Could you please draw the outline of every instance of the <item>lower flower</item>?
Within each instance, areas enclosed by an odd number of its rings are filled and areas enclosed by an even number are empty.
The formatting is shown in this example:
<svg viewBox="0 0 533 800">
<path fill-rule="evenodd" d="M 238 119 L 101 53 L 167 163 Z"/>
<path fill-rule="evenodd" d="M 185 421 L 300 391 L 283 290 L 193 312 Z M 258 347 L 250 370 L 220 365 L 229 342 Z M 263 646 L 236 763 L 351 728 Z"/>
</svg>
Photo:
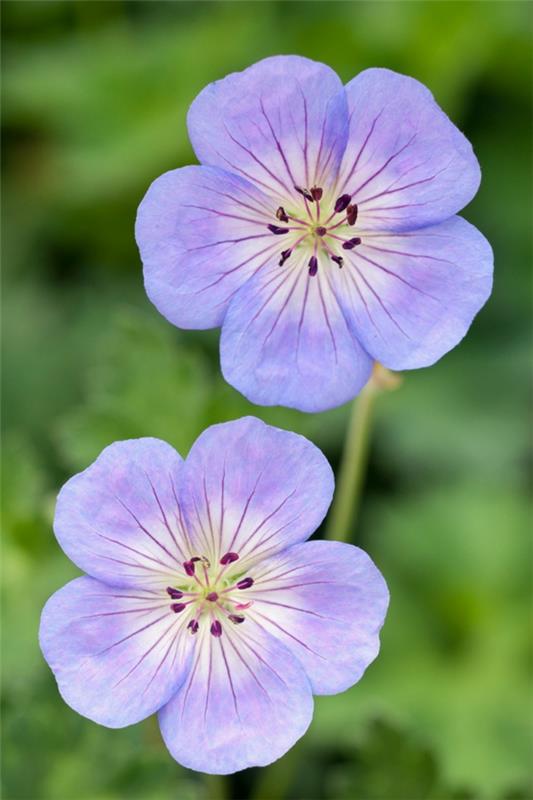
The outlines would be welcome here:
<svg viewBox="0 0 533 800">
<path fill-rule="evenodd" d="M 59 494 L 54 531 L 65 552 L 87 575 L 73 580 L 50 598 L 42 612 L 40 643 L 65 701 L 80 714 L 112 728 L 130 725 L 158 711 L 162 735 L 172 756 L 185 767 L 208 773 L 223 774 L 270 763 L 280 757 L 305 733 L 313 714 L 312 694 L 338 694 L 358 681 L 379 650 L 379 635 L 388 603 L 388 592 L 382 576 L 364 551 L 341 542 L 305 541 L 321 522 L 332 499 L 332 472 L 322 453 L 303 437 L 268 426 L 253 417 L 208 428 L 196 442 L 185 461 L 166 443 L 152 438 L 118 442 L 105 449 L 92 466 L 69 481 Z"/>
</svg>

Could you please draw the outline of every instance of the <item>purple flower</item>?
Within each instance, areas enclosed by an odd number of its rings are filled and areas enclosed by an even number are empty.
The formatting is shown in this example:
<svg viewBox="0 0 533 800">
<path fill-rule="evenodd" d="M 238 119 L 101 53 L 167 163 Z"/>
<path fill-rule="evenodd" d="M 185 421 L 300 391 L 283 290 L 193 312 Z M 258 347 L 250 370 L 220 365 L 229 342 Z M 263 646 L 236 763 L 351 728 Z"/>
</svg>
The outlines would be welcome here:
<svg viewBox="0 0 533 800">
<path fill-rule="evenodd" d="M 312 694 L 339 693 L 356 682 L 379 651 L 379 636 L 389 596 L 384 580 L 365 552 L 339 542 L 305 541 L 324 518 L 334 489 L 331 469 L 321 452 L 303 437 L 268 426 L 252 417 L 211 427 L 198 438 L 185 462 L 166 442 L 149 438 L 119 442 L 107 447 L 92 466 L 70 480 L 59 494 L 54 531 L 64 551 L 88 575 L 74 579 L 50 598 L 43 611 L 40 633 L 41 650 L 55 675 L 64 700 L 80 714 L 114 729 L 132 724 L 157 711 L 164 741 L 174 758 L 186 767 L 209 773 L 229 773 L 254 765 L 264 765 L 282 756 L 306 730 L 313 714 Z"/>
<path fill-rule="evenodd" d="M 492 251 L 484 237 L 464 219 L 454 216 L 476 193 L 480 179 L 480 168 L 469 143 L 438 106 L 427 88 L 414 79 L 383 69 L 366 69 L 344 87 L 329 67 L 297 56 L 272 57 L 207 86 L 192 103 L 188 118 L 189 135 L 201 164 L 167 172 L 152 184 L 139 208 L 136 234 L 144 266 L 146 292 L 159 311 L 178 327 L 202 329 L 222 325 L 221 364 L 225 378 L 253 402 L 265 405 L 279 404 L 316 412 L 343 403 L 356 395 L 369 378 L 374 360 L 394 370 L 418 368 L 432 364 L 460 341 L 491 291 Z"/>
</svg>

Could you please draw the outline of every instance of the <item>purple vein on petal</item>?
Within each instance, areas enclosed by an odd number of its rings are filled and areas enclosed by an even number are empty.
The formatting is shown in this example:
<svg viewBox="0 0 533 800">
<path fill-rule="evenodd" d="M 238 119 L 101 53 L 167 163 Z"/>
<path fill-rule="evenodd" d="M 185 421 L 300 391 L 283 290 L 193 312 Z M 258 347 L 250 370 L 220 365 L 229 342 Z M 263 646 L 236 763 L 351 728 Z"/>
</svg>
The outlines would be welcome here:
<svg viewBox="0 0 533 800">
<path fill-rule="evenodd" d="M 223 658 L 232 695 L 234 703 L 235 711 L 239 721 L 241 721 L 238 707 L 237 700 L 232 678 L 223 644 L 221 638 L 218 638 L 218 640 L 221 650 Z"/>
<path fill-rule="evenodd" d="M 197 503 L 195 494 L 192 495 L 196 515 L 197 519 L 203 538 L 206 549 L 208 553 L 211 553 L 212 545 L 215 543 L 210 540 L 204 529 Z"/>
<path fill-rule="evenodd" d="M 268 304 L 282 287 L 287 279 L 287 274 L 282 273 L 281 276 L 279 273 L 275 273 L 273 277 L 267 281 L 265 283 L 262 287 L 262 291 L 279 277 L 280 281 L 274 290 L 264 302 L 257 312 L 253 316 L 250 321 L 241 334 L 241 338 L 245 335 L 251 326 L 261 314 Z"/>
<path fill-rule="evenodd" d="M 269 617 L 254 609 L 254 617 L 259 616 L 288 636 L 298 643 L 307 650 L 322 659 L 327 660 L 326 658 L 309 646 L 299 638 L 288 631 Z"/>
<path fill-rule="evenodd" d="M 273 576 L 272 573 L 282 565 L 276 565 L 266 572 L 258 574 L 258 575 L 254 582 L 254 587 L 258 587 L 268 578 L 269 581 L 277 581 L 283 577 L 294 572 L 314 566 L 313 564 L 306 564 L 308 563 L 299 565 L 279 574 Z M 291 562 L 286 562 L 287 564 Z M 268 576 L 271 576 L 269 579 Z"/>
<path fill-rule="evenodd" d="M 335 358 L 335 362 L 338 363 L 338 356 L 336 342 L 334 334 L 329 318 L 326 305 L 323 297 L 321 284 L 320 277 L 317 283 L 320 299 L 320 301 L 324 317 L 331 339 Z"/>
<path fill-rule="evenodd" d="M 284 686 L 288 688 L 286 681 L 284 681 L 281 675 L 251 646 L 250 642 L 253 642 L 257 647 L 261 647 L 261 644 L 252 636 L 248 633 L 245 637 L 241 635 L 241 644 L 245 647 L 265 666 L 269 669 Z M 268 632 L 262 624 L 256 621 L 256 623 L 260 629 L 268 634 Z"/>
<path fill-rule="evenodd" d="M 206 477 L 204 472 L 203 479 L 203 492 L 205 505 L 207 513 L 208 520 L 212 543 L 214 544 L 215 536 L 214 529 L 212 521 L 211 514 L 210 504 L 207 491 Z"/>
<path fill-rule="evenodd" d="M 189 694 L 191 689 L 192 685 L 199 663 L 202 653 L 201 646 L 198 646 L 198 653 L 193 667 L 190 674 L 187 686 L 185 692 L 181 712 L 181 718 L 183 718 L 184 713 Z"/>
<path fill-rule="evenodd" d="M 269 702 L 272 703 L 270 696 L 265 688 L 259 680 L 253 670 L 244 658 L 238 649 L 233 642 L 231 636 L 228 636 L 226 640 L 230 645 L 233 649 L 235 653 L 240 660 L 246 668 L 256 683 L 266 696 Z"/>
<path fill-rule="evenodd" d="M 266 600 L 254 592 L 254 602 L 277 606 L 304 613 L 323 619 L 331 619 L 330 616 L 323 615 L 309 609 L 307 609 L 288 604 L 283 603 L 270 600 Z"/>
<path fill-rule="evenodd" d="M 354 190 L 349 193 L 356 198 L 358 193 L 384 171 L 392 162 L 396 158 L 410 146 L 418 134 L 414 133 L 407 143 L 389 157 L 376 172 L 375 172 L 359 186 Z"/>
<path fill-rule="evenodd" d="M 89 553 L 96 558 L 110 561 L 121 565 L 144 570 L 152 574 L 160 574 L 167 577 L 171 568 L 167 568 L 166 571 L 160 570 L 153 567 L 144 565 L 137 562 L 128 562 L 103 554 L 97 553 L 88 549 Z M 127 577 L 138 578 L 139 576 L 135 574 L 131 575 L 125 575 L 121 577 Z"/>
<path fill-rule="evenodd" d="M 132 517 L 140 529 L 172 559 L 179 565 L 179 562 L 175 555 L 170 552 L 158 539 L 145 528 L 132 510 L 115 494 L 115 498 Z"/>
<path fill-rule="evenodd" d="M 314 177 L 315 181 L 319 183 L 322 176 L 322 171 L 320 168 L 320 159 L 321 159 L 324 140 L 326 123 L 328 116 L 328 112 L 329 106 L 333 98 L 329 97 L 325 112 L 322 119 L 322 123 L 320 140 L 315 163 Z"/>
<path fill-rule="evenodd" d="M 166 651 L 163 657 L 159 663 L 150 680 L 143 690 L 142 694 L 145 694 L 150 687 L 162 668 L 172 648 L 178 640 L 179 627 L 172 638 L 171 636 L 170 642 Z M 170 669 L 172 670 L 175 661 L 176 653 L 178 648 L 177 647 L 174 656 Z"/>
<path fill-rule="evenodd" d="M 168 564 L 167 564 L 156 557 L 135 548 L 121 541 L 105 535 L 96 530 L 90 523 L 89 526 L 94 533 L 100 538 L 104 539 L 104 540 L 119 546 L 129 551 L 134 553 L 144 559 L 152 561 L 168 571 Z"/>
<path fill-rule="evenodd" d="M 354 341 L 358 347 L 362 347 L 362 346 L 354 332 L 347 317 L 343 306 L 339 300 L 333 280 L 330 277 L 329 273 L 326 273 L 326 278 L 331 292 L 331 296 L 334 298 L 345 325 L 347 331 L 349 335 Z M 352 284 L 355 285 L 356 290 L 366 309 L 372 324 L 378 330 L 372 317 L 369 311 L 365 301 L 359 289 L 355 275 L 349 276 L 344 278 L 344 280 L 351 280 Z M 350 295 L 348 294 L 349 299 L 353 306 Z"/>
<path fill-rule="evenodd" d="M 368 279 L 363 274 L 353 262 L 351 262 L 353 267 L 357 272 L 358 275 L 375 298 L 386 315 L 391 321 L 406 338 L 410 339 L 409 335 L 405 332 L 391 313 L 386 307 L 379 294 L 374 288 Z"/>
<path fill-rule="evenodd" d="M 190 552 L 192 552 L 192 547 L 187 528 L 184 521 L 181 509 L 181 506 L 178 499 L 173 477 L 171 473 L 169 473 L 169 478 L 172 490 L 173 495 L 176 505 L 177 513 L 179 521 L 179 525 Z"/>
<path fill-rule="evenodd" d="M 157 492 L 148 474 L 145 472 L 146 477 L 151 487 L 153 494 L 162 516 L 164 524 L 172 540 L 182 556 L 185 558 L 185 554 L 173 531 L 170 526 L 165 512 Z"/>
<path fill-rule="evenodd" d="M 112 688 L 114 689 L 130 676 L 146 658 L 159 644 L 167 635 L 171 629 L 175 624 L 174 618 L 171 623 L 156 641 L 142 656 L 136 663 Z"/>
<path fill-rule="evenodd" d="M 405 256 L 411 258 L 421 258 L 427 260 L 435 261 L 449 264 L 455 267 L 456 265 L 451 260 L 419 253 L 412 253 L 400 251 L 380 247 L 370 244 L 365 239 L 365 247 L 382 252 L 392 254 Z"/>
<path fill-rule="evenodd" d="M 293 186 L 297 183 L 293 175 L 289 165 L 288 161 L 279 141 L 275 133 L 274 129 L 270 120 L 265 110 L 263 100 L 264 99 L 260 98 L 260 105 L 262 113 L 268 125 L 276 146 L 276 148 L 281 157 L 285 167 L 290 180 L 291 180 Z"/>
<path fill-rule="evenodd" d="M 270 233 L 265 234 L 260 234 L 252 235 L 244 237 L 240 237 L 236 239 L 232 239 L 220 240 L 216 242 L 212 242 L 207 244 L 187 249 L 186 252 L 192 252 L 228 243 L 233 244 L 239 243 L 245 241 L 252 240 L 260 238 L 272 238 Z"/>
<path fill-rule="evenodd" d="M 256 177 L 247 172 L 240 167 L 234 164 L 221 153 L 213 147 L 213 151 L 215 152 L 217 156 L 223 159 L 232 169 L 232 171 L 240 173 L 246 177 L 252 184 L 256 183 L 262 186 L 267 189 L 270 194 L 275 195 L 280 195 L 279 189 L 273 187 Z"/>
<path fill-rule="evenodd" d="M 264 545 L 283 530 L 299 520 L 300 517 L 296 516 L 274 531 L 267 537 L 260 542 L 257 546 Z M 255 561 L 258 559 L 262 559 L 273 553 L 278 552 L 280 548 L 278 545 L 253 553 L 252 557 Z"/>
<path fill-rule="evenodd" d="M 360 258 L 378 268 L 390 276 L 395 278 L 415 291 L 439 303 L 438 298 L 428 293 L 416 286 L 412 284 L 406 279 L 396 273 L 392 270 L 365 256 L 360 251 L 353 255 L 355 257 Z"/>
<path fill-rule="evenodd" d="M 369 141 L 373 134 L 377 121 L 385 109 L 383 108 L 374 119 L 368 133 L 363 142 L 362 146 L 357 154 L 350 171 L 343 184 L 343 189 L 337 191 L 340 195 L 345 188 L 352 177 L 362 155 Z M 353 110 L 350 116 L 350 122 L 353 115 Z"/>
<path fill-rule="evenodd" d="M 223 532 L 224 527 L 225 505 L 225 487 L 226 465 L 226 460 L 224 460 L 223 467 L 221 483 L 220 506 L 219 540 L 219 549 L 218 556 L 220 557 L 222 554 Z"/>
<path fill-rule="evenodd" d="M 289 589 L 296 588 L 300 588 L 304 586 L 315 585 L 338 585 L 335 581 L 327 580 L 314 580 L 310 581 L 305 581 L 299 582 L 295 584 L 291 584 L 283 586 L 278 586 L 267 588 L 262 589 L 261 592 L 265 592 L 282 591 Z"/>
<path fill-rule="evenodd" d="M 268 175 L 278 182 L 283 188 L 285 191 L 290 192 L 289 188 L 283 180 L 281 179 L 266 166 L 253 152 L 253 151 L 234 138 L 228 130 L 226 125 L 224 125 L 225 129 L 232 141 L 240 147 L 260 166 L 266 171 Z"/>
<path fill-rule="evenodd" d="M 428 177 L 394 189 L 388 189 L 370 197 L 361 199 L 357 201 L 358 205 L 360 206 L 366 203 L 383 196 L 392 194 L 406 190 L 415 186 L 430 182 L 436 178 L 439 174 L 447 169 L 447 166 L 433 175 Z"/>
<path fill-rule="evenodd" d="M 220 197 L 224 197 L 230 200 L 236 204 L 266 218 L 271 219 L 272 215 L 272 211 L 271 207 L 262 202 L 259 198 L 249 195 L 241 186 L 239 189 L 245 197 L 262 204 L 260 209 L 243 201 L 227 192 L 223 192 L 208 186 L 199 184 L 199 188 L 205 191 L 210 192 Z"/>
<path fill-rule="evenodd" d="M 283 313 L 286 309 L 295 290 L 299 282 L 302 273 L 297 272 L 296 277 L 290 289 L 288 294 L 283 302 L 279 311 L 273 323 L 262 344 L 262 350 L 263 350 L 274 331 Z"/>
<path fill-rule="evenodd" d="M 355 289 L 359 298 L 363 305 L 370 321 L 376 331 L 381 338 L 384 338 L 382 332 L 375 321 L 357 280 L 356 274 L 348 270 L 344 270 L 345 280 L 349 281 Z M 337 297 L 337 302 L 342 311 L 346 324 L 351 333 L 351 329 L 343 311 L 342 306 Z M 347 294 L 353 310 L 356 314 L 356 311 L 349 292 Z M 356 267 L 354 265 L 354 270 L 359 274 Z M 347 258 L 347 263 L 350 263 Z"/>
<path fill-rule="evenodd" d="M 156 619 L 140 628 L 123 638 L 115 642 L 111 645 L 98 652 L 96 655 L 101 655 L 110 651 L 110 650 L 128 640 L 151 627 L 159 622 L 166 617 L 168 617 L 168 609 L 164 614 Z"/>
<path fill-rule="evenodd" d="M 382 206 L 366 208 L 365 210 L 365 220 L 373 216 L 377 216 L 381 219 L 384 217 L 376 212 L 390 211 L 402 209 L 409 208 L 419 207 L 428 205 L 428 201 L 425 202 L 409 203 L 401 204 L 393 206 Z M 395 220 L 396 218 L 391 216 L 387 219 Z"/>
<path fill-rule="evenodd" d="M 270 252 L 264 260 L 252 271 L 247 280 L 251 280 L 269 261 L 273 257 L 273 252 Z M 217 307 L 223 305 L 227 304 L 237 293 L 240 290 L 241 286 L 239 286 L 232 290 L 230 294 L 217 304 Z M 274 274 L 272 278 L 263 285 L 263 289 L 279 277 L 279 274 Z M 276 259 L 279 255 L 279 249 L 276 255 Z"/>
<path fill-rule="evenodd" d="M 212 671 L 213 641 L 208 641 L 209 655 L 208 674 L 207 679 L 206 694 L 204 708 L 204 721 L 206 720 L 208 711 L 209 702 L 211 686 L 212 676 Z"/>
<path fill-rule="evenodd" d="M 304 113 L 304 141 L 303 150 L 306 182 L 306 186 L 310 186 L 308 157 L 308 111 L 306 98 L 300 83 L 297 78 L 296 80 L 297 84 L 301 95 Z"/>
<path fill-rule="evenodd" d="M 168 606 L 167 600 L 162 600 L 159 604 L 146 607 L 137 607 L 129 609 L 116 611 L 93 613 L 95 614 L 80 615 L 79 619 L 89 619 L 112 616 L 136 613 L 143 613 L 161 609 Z"/>
<path fill-rule="evenodd" d="M 196 294 L 200 294 L 205 291 L 208 290 L 219 283 L 227 277 L 263 254 L 268 251 L 270 251 L 269 255 L 261 265 L 265 264 L 274 252 L 278 253 L 279 249 L 279 243 L 276 241 L 249 257 L 244 261 L 232 268 L 224 272 L 215 280 L 196 292 Z"/>
<path fill-rule="evenodd" d="M 251 224 L 264 226 L 265 223 L 264 220 L 260 220 L 241 216 L 221 211 L 217 209 L 213 209 L 208 207 L 191 204 L 182 204 L 181 207 L 184 208 L 193 208 L 199 210 L 205 211 L 213 214 L 217 216 L 235 219 L 247 222 Z"/>
<path fill-rule="evenodd" d="M 301 335 L 307 303 L 311 281 L 306 280 L 305 284 L 305 288 L 304 295 L 300 317 L 298 323 L 297 334 L 296 357 L 296 361 L 297 367 L 299 364 L 299 359 L 300 345 Z"/>
<path fill-rule="evenodd" d="M 250 543 L 252 539 L 259 531 L 285 504 L 295 494 L 296 490 L 295 488 L 279 505 L 279 506 L 266 517 L 263 520 L 252 532 L 240 547 L 243 549 Z"/>
<path fill-rule="evenodd" d="M 245 503 L 239 522 L 231 540 L 228 547 L 228 551 L 232 551 L 243 522 L 248 511 L 249 506 L 254 496 L 258 486 L 259 482 L 263 475 L 263 471 L 261 471 L 258 476 L 250 494 Z M 242 550 L 242 545 L 238 548 Z"/>
</svg>

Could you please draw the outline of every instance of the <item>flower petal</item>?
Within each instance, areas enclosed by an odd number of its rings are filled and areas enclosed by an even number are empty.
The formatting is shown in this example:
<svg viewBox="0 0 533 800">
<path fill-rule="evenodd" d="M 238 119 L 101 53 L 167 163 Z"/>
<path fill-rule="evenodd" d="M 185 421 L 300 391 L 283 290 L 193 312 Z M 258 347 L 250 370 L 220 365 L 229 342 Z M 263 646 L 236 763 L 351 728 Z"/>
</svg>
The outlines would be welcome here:
<svg viewBox="0 0 533 800">
<path fill-rule="evenodd" d="M 136 225 L 136 237 L 144 266 L 145 285 L 148 296 L 160 312 L 172 323 L 183 328 L 204 329 L 220 325 L 229 301 L 236 289 L 261 267 L 272 256 L 279 261 L 280 239 L 267 229 L 268 224 L 276 223 L 276 204 L 248 181 L 217 168 L 198 166 L 189 166 L 163 174 L 150 187 L 138 210 Z"/>
<path fill-rule="evenodd" d="M 251 618 L 284 643 L 302 663 L 310 680 L 314 694 L 331 694 L 343 691 L 358 681 L 367 667 L 377 656 L 379 649 L 379 632 L 383 624 L 388 604 L 388 591 L 382 575 L 367 555 L 357 547 L 339 542 L 312 541 L 292 546 L 282 553 L 262 562 L 253 587 L 246 592 L 246 600 L 254 600 L 246 615 Z"/>
<path fill-rule="evenodd" d="M 476 194 L 480 180 L 480 169 L 470 143 L 437 105 L 430 91 L 415 79 L 384 69 L 367 69 L 345 86 L 351 117 L 349 138 L 339 178 L 338 194 L 351 193 L 359 208 L 359 226 L 364 229 L 405 230 L 442 221 L 461 210 Z"/>
<path fill-rule="evenodd" d="M 408 233 L 386 234 L 363 236 L 363 243 L 347 254 L 342 275 L 337 278 L 344 283 L 339 289 L 346 315 L 352 322 L 354 331 L 367 351 L 385 366 L 395 370 L 412 369 L 431 365 L 457 344 L 464 337 L 474 317 L 489 297 L 492 285 L 493 257 L 491 247 L 479 231 L 459 216 L 443 223 Z"/>
<path fill-rule="evenodd" d="M 243 626 L 233 627 L 226 625 L 220 638 L 211 637 L 208 628 L 201 629 L 195 658 L 189 677 L 180 690 L 159 713 L 161 731 L 166 744 L 172 755 L 183 766 L 209 774 L 227 774 L 252 766 L 264 766 L 282 756 L 306 731 L 312 718 L 313 702 L 309 683 L 302 667 L 285 646 L 248 619 Z"/>
<path fill-rule="evenodd" d="M 263 405 L 283 405 L 310 412 L 320 411 L 340 405 L 354 397 L 369 379 L 373 363 L 347 323 L 336 293 L 335 285 L 339 269 L 328 260 L 320 263 L 317 274 L 311 277 L 305 264 L 307 256 L 295 251 L 290 269 L 267 268 L 254 277 L 236 294 L 229 307 L 223 324 L 221 340 L 221 366 L 225 379 L 252 402 Z"/>
<path fill-rule="evenodd" d="M 348 128 L 348 116 L 345 92 L 339 78 L 328 66 L 298 56 L 276 56 L 262 60 L 242 72 L 232 74 L 207 86 L 192 103 L 188 117 L 189 135 L 198 158 L 203 163 L 222 167 L 254 182 L 270 195 L 285 198 L 295 196 L 294 185 L 309 187 L 335 176 L 345 147 Z"/>
<path fill-rule="evenodd" d="M 143 438 L 114 443 L 105 449 L 91 466 L 68 481 L 62 489 L 57 500 L 54 530 L 61 547 L 74 563 L 92 576 L 116 586 L 167 586 L 189 554 L 185 549 L 176 496 L 183 460 L 169 444 L 157 439 Z"/>
<path fill-rule="evenodd" d="M 256 560 L 265 553 L 271 553 L 307 538 L 320 524 L 330 504 L 333 491 L 333 475 L 328 462 L 319 450 L 302 436 L 272 427 L 253 417 L 247 417 L 236 421 L 212 426 L 199 437 L 189 453 L 184 466 L 181 500 L 190 536 L 199 556 L 204 555 L 216 563 L 226 552 L 236 552 L 240 555 L 239 568 L 251 559 Z"/>
<path fill-rule="evenodd" d="M 40 630 L 40 644 L 45 658 L 55 675 L 62 698 L 77 712 L 100 724 L 115 728 L 127 726 L 143 719 L 157 710 L 170 699 L 188 674 L 190 661 L 190 637 L 181 635 L 184 621 L 170 610 L 169 602 L 160 595 L 138 589 L 134 591 L 111 587 L 89 577 L 81 577 L 72 581 L 53 595 L 43 609 Z"/>
</svg>

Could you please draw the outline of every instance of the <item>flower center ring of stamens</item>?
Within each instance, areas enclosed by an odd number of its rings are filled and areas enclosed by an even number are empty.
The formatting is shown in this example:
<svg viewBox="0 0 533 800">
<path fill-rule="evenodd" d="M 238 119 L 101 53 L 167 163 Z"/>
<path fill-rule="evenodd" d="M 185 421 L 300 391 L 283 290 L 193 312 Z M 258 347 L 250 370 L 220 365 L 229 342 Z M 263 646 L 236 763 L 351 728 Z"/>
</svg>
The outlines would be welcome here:
<svg viewBox="0 0 533 800">
<path fill-rule="evenodd" d="M 324 210 L 328 203 L 323 201 L 323 188 L 316 186 L 310 188 L 295 186 L 295 191 L 304 199 L 305 211 L 292 213 L 289 204 L 277 207 L 273 215 L 278 224 L 272 223 L 266 226 L 273 235 L 294 237 L 293 244 L 280 252 L 279 266 L 283 266 L 296 249 L 311 244 L 312 252 L 307 264 L 310 277 L 316 276 L 318 272 L 320 257 L 324 256 L 342 268 L 344 260 L 338 249 L 351 250 L 361 243 L 361 238 L 343 229 L 355 226 L 358 215 L 358 205 L 352 202 L 352 197 L 348 194 L 341 195 L 335 199 L 329 212 Z"/>
<path fill-rule="evenodd" d="M 253 578 L 244 574 L 235 564 L 239 559 L 239 553 L 227 552 L 219 560 L 218 564 L 211 566 L 210 560 L 203 556 L 194 556 L 183 563 L 183 574 L 176 578 L 177 587 L 167 586 L 166 591 L 172 601 L 170 608 L 173 613 L 186 615 L 190 617 L 186 627 L 192 635 L 198 633 L 203 617 L 208 619 L 210 633 L 217 638 L 223 635 L 223 623 L 229 621 L 235 625 L 245 622 L 245 617 L 241 612 L 251 606 L 254 601 L 242 602 L 241 592 L 252 587 L 254 583 Z"/>
</svg>

